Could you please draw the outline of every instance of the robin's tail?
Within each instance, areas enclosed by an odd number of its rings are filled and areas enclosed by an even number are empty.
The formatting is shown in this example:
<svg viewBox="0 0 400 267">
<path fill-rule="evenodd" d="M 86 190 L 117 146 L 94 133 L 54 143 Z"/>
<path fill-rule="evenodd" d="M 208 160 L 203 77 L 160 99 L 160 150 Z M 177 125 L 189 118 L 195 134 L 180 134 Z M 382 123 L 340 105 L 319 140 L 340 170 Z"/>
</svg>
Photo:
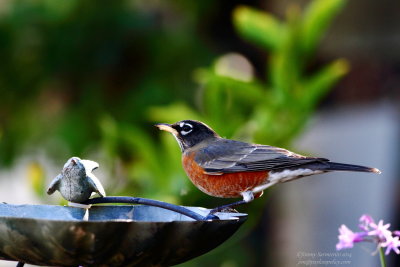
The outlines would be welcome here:
<svg viewBox="0 0 400 267">
<path fill-rule="evenodd" d="M 328 166 L 329 165 L 326 170 L 331 171 L 346 171 L 365 172 L 370 172 L 380 174 L 381 172 L 379 169 L 375 168 L 368 167 L 357 165 L 348 164 L 332 162 L 327 162 Z"/>
</svg>

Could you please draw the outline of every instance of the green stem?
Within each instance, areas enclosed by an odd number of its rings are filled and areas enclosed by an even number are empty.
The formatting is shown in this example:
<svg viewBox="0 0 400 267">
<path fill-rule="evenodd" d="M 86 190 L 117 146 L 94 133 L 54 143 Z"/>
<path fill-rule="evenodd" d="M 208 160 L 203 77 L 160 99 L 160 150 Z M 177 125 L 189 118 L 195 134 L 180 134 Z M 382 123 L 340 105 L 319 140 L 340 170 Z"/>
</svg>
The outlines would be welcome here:
<svg viewBox="0 0 400 267">
<path fill-rule="evenodd" d="M 384 253 L 382 247 L 380 247 L 379 250 L 380 259 L 381 267 L 386 267 L 386 261 Z"/>
</svg>

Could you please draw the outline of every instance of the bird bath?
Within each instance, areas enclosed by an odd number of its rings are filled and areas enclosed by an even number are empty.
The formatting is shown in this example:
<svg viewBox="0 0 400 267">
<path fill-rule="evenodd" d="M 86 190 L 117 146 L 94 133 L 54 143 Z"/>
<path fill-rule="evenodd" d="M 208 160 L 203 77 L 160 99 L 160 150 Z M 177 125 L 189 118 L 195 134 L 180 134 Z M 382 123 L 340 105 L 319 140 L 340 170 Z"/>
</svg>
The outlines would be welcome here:
<svg viewBox="0 0 400 267">
<path fill-rule="evenodd" d="M 72 157 L 66 163 L 61 172 L 51 183 L 47 190 L 48 195 L 58 191 L 68 201 L 70 206 L 0 204 L 0 259 L 20 262 L 16 266 L 22 266 L 26 263 L 50 266 L 169 266 L 181 263 L 203 254 L 218 246 L 235 233 L 246 219 L 248 215 L 231 212 L 216 212 L 205 208 L 180 206 L 156 200 L 134 197 L 123 197 L 119 196 L 105 197 L 105 192 L 100 182 L 91 172 L 100 165 L 93 161 Z M 104 205 L 92 206 L 92 204 L 126 203 L 142 205 Z M 88 199 L 95 192 L 102 197 Z"/>
<path fill-rule="evenodd" d="M 80 208 L 64 206 L 38 205 L 22 205 L 0 204 L 0 259 L 45 266 L 168 266 L 181 263 L 208 252 L 228 239 L 242 224 L 247 218 L 247 214 L 224 212 L 215 213 L 219 219 L 209 220 L 196 220 L 177 211 L 149 205 L 104 205 L 92 206 L 89 210 L 89 217 L 85 216 L 86 210 Z M 208 214 L 210 210 L 196 207 L 185 207 L 191 212 L 202 218 Z"/>
</svg>

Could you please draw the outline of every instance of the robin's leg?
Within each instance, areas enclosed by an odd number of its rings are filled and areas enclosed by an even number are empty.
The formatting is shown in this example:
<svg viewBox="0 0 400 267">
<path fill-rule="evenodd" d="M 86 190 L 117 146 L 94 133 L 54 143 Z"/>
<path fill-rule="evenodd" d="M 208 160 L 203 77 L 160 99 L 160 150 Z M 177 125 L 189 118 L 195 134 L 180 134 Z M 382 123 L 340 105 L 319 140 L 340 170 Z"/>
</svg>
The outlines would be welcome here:
<svg viewBox="0 0 400 267">
<path fill-rule="evenodd" d="M 217 207 L 211 210 L 209 214 L 207 215 L 206 219 L 217 219 L 217 216 L 214 215 L 214 213 L 222 211 L 226 209 L 232 208 L 248 203 L 261 196 L 264 190 L 278 183 L 278 181 L 274 180 L 275 181 L 270 181 L 265 184 L 258 186 L 251 190 L 253 191 L 246 191 L 242 193 L 241 194 L 243 198 L 243 200 L 239 201 L 229 204 Z"/>
<path fill-rule="evenodd" d="M 229 209 L 231 209 L 238 206 L 248 203 L 254 200 L 254 195 L 252 191 L 248 191 L 241 193 L 243 200 L 220 206 L 215 208 L 210 211 L 206 218 L 209 219 L 217 219 L 218 217 L 214 215 L 216 212 L 220 212 Z"/>
</svg>

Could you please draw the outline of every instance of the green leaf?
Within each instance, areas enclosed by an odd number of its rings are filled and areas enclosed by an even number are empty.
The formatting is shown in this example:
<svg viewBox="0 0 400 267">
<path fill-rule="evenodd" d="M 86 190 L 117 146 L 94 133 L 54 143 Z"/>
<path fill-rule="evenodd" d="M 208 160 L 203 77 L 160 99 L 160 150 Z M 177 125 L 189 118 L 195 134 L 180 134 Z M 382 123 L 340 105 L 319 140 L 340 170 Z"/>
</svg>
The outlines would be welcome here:
<svg viewBox="0 0 400 267">
<path fill-rule="evenodd" d="M 269 66 L 269 70 L 271 75 L 271 81 L 279 102 L 286 101 L 291 98 L 292 92 L 295 87 L 300 74 L 299 59 L 299 51 L 298 47 L 299 37 L 299 29 L 300 11 L 296 6 L 292 6 L 287 13 L 288 20 L 286 28 L 287 29 L 282 37 L 281 46 L 272 54 Z"/>
<path fill-rule="evenodd" d="M 265 49 L 270 49 L 275 50 L 280 46 L 282 34 L 285 30 L 283 25 L 272 16 L 264 12 L 251 8 L 244 6 L 239 6 L 234 10 L 233 15 L 233 22 L 235 27 L 238 32 L 243 38 L 260 46 Z"/>
<path fill-rule="evenodd" d="M 158 170 L 160 169 L 157 159 L 157 146 L 148 134 L 148 133 L 139 128 L 129 124 L 125 124 L 121 129 L 121 137 L 128 148 L 131 151 L 137 155 L 140 155 L 140 160 L 146 163 L 148 168 L 151 168 L 152 171 L 155 172 L 159 171 L 158 175 L 162 175 L 162 172 Z"/>
<path fill-rule="evenodd" d="M 311 108 L 331 89 L 334 84 L 346 74 L 348 73 L 349 69 L 349 65 L 347 61 L 343 59 L 338 59 L 325 67 L 315 74 L 305 82 L 303 83 L 303 87 L 306 89 L 302 98 L 303 102 L 303 106 L 306 108 Z"/>
<path fill-rule="evenodd" d="M 182 120 L 187 119 L 202 120 L 201 116 L 192 108 L 186 104 L 182 102 L 176 102 L 170 105 L 161 107 L 157 106 L 158 107 L 152 107 L 148 108 L 147 114 L 149 119 L 154 122 L 161 123 L 173 123 Z"/>
<path fill-rule="evenodd" d="M 99 127 L 101 136 L 102 148 L 110 157 L 115 157 L 118 153 L 117 147 L 118 145 L 118 137 L 119 139 L 118 132 L 118 125 L 116 121 L 111 116 L 107 115 L 104 115 L 99 121 Z"/>
<path fill-rule="evenodd" d="M 212 71 L 208 69 L 199 69 L 195 71 L 195 79 L 205 88 L 203 92 L 212 84 L 218 87 L 223 87 L 227 88 L 229 92 L 226 92 L 232 94 L 231 98 L 237 99 L 245 104 L 250 104 L 247 102 L 253 102 L 258 101 L 265 98 L 265 91 L 266 85 L 257 80 L 247 81 L 238 80 L 231 77 L 219 75 L 214 70 Z M 206 105 L 205 101 L 202 102 Z"/>
<path fill-rule="evenodd" d="M 346 0 L 314 0 L 308 7 L 304 15 L 303 20 L 303 32 L 301 40 L 302 40 L 302 50 L 307 54 L 311 53 L 314 50 L 318 43 L 325 33 L 329 25 L 332 20 L 338 13 L 342 9 L 346 2 Z"/>
</svg>

